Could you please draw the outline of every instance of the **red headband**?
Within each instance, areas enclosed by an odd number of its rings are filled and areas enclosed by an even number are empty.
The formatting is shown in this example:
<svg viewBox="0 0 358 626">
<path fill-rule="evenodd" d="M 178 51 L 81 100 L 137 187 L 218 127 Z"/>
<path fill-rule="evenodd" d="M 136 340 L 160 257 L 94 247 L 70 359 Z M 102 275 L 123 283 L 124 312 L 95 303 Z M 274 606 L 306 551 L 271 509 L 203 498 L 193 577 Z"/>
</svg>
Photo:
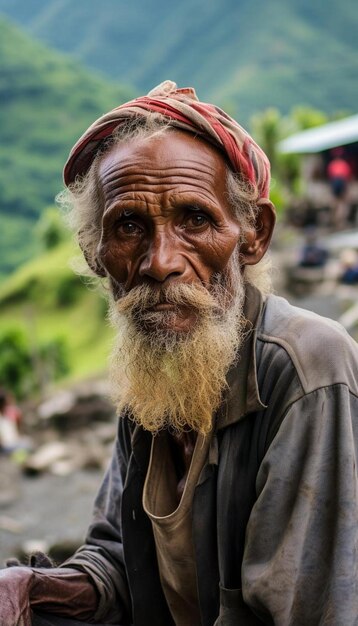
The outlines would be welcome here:
<svg viewBox="0 0 358 626">
<path fill-rule="evenodd" d="M 250 182 L 257 185 L 261 199 L 269 196 L 270 172 L 270 164 L 265 154 L 248 133 L 232 118 L 219 108 L 211 104 L 203 103 L 198 100 L 194 90 L 190 88 L 180 89 L 171 81 L 165 81 L 146 96 L 135 99 L 118 107 L 101 117 L 90 126 L 76 143 L 72 149 L 64 169 L 64 180 L 66 185 L 72 184 L 77 175 L 84 175 L 88 170 L 104 139 L 108 137 L 120 126 L 132 118 L 140 116 L 147 116 L 152 112 L 158 113 L 169 119 L 172 126 L 192 132 L 205 138 L 216 146 L 226 154 L 234 172 L 242 172 Z"/>
</svg>

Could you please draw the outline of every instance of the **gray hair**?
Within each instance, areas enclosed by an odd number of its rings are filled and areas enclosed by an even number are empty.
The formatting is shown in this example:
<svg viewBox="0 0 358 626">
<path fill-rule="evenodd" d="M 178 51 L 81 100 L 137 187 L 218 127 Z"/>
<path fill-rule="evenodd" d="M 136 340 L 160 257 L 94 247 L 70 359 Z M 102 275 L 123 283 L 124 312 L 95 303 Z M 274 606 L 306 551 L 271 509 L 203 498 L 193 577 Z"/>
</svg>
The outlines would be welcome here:
<svg viewBox="0 0 358 626">
<path fill-rule="evenodd" d="M 168 120 L 158 113 L 153 113 L 145 117 L 140 116 L 129 119 L 127 123 L 117 129 L 97 153 L 92 165 L 83 177 L 79 177 L 57 196 L 57 201 L 64 211 L 66 222 L 72 230 L 86 260 L 88 267 L 75 267 L 79 272 L 93 277 L 100 268 L 97 256 L 97 250 L 100 242 L 102 230 L 103 201 L 100 191 L 98 171 L 101 157 L 114 146 L 123 144 L 134 139 L 145 141 L 167 132 L 171 132 L 173 128 Z M 243 242 L 245 231 L 254 226 L 258 210 L 257 203 L 259 196 L 258 188 L 242 177 L 239 173 L 235 173 L 227 166 L 226 180 L 228 201 L 243 230 Z M 270 291 L 269 264 L 266 259 L 255 266 L 246 266 L 244 274 L 245 279 L 266 293 Z"/>
</svg>

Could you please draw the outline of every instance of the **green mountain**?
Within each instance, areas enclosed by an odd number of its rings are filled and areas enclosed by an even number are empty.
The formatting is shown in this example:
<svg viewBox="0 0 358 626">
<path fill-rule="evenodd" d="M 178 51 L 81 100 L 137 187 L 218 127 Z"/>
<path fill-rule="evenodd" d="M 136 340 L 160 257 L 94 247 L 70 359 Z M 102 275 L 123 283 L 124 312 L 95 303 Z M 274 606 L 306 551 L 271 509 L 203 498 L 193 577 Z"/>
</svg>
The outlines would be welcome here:
<svg viewBox="0 0 358 626">
<path fill-rule="evenodd" d="M 274 105 L 286 113 L 293 105 L 306 104 L 331 113 L 341 109 L 355 112 L 357 99 L 357 72 L 358 68 L 357 45 L 358 13 L 355 0 L 341 0 L 339 6 L 332 0 L 225 0 L 183 0 L 173 3 L 162 0 L 102 0 L 100 4 L 86 0 L 0 0 L 0 10 L 22 25 L 28 32 L 54 47 L 72 54 L 88 66 L 100 71 L 123 84 L 131 84 L 142 93 L 168 77 L 182 86 L 194 85 L 201 97 L 225 106 L 247 124 L 252 113 Z"/>
<path fill-rule="evenodd" d="M 75 139 L 99 115 L 127 98 L 131 95 L 127 89 L 115 86 L 83 68 L 68 57 L 52 51 L 23 33 L 5 20 L 0 20 L 0 221 L 0 274 L 8 273 L 23 261 L 31 257 L 38 249 L 33 230 L 33 225 L 45 207 L 53 202 L 56 194 L 62 187 L 61 173 L 64 162 Z"/>
<path fill-rule="evenodd" d="M 6 383 L 12 391 L 27 393 L 41 386 L 40 382 L 53 383 L 55 378 L 74 380 L 100 374 L 105 370 L 114 332 L 105 319 L 107 305 L 105 299 L 95 290 L 86 288 L 83 280 L 71 271 L 69 261 L 75 254 L 74 247 L 68 242 L 64 242 L 20 267 L 0 286 L 0 306 L 1 314 L 0 337 L 0 377 L 2 385 Z M 61 368 L 54 367 L 59 356 L 61 357 Z"/>
</svg>

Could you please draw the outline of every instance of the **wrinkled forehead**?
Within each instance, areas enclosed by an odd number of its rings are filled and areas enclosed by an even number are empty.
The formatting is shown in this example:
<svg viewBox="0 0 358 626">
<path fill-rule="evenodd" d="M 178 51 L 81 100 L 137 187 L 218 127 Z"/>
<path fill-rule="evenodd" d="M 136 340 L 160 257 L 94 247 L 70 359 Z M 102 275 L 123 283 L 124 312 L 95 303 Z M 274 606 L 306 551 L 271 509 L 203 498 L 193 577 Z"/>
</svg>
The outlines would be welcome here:
<svg viewBox="0 0 358 626">
<path fill-rule="evenodd" d="M 126 205 L 128 209 L 149 207 L 157 212 L 164 211 L 168 217 L 175 214 L 175 208 L 184 203 L 215 211 L 216 219 L 222 219 L 224 215 L 231 215 L 227 186 L 227 165 L 220 152 L 206 142 L 188 133 L 176 131 L 142 139 L 134 139 L 114 146 L 102 157 L 98 171 L 98 180 L 104 211 L 112 208 Z"/>
<path fill-rule="evenodd" d="M 133 138 L 113 144 L 101 157 L 98 167 L 99 180 L 101 184 L 113 183 L 121 177 L 130 178 L 131 182 L 142 181 L 147 177 L 154 177 L 158 181 L 170 179 L 171 183 L 180 182 L 182 178 L 198 182 L 201 178 L 206 184 L 219 185 L 226 181 L 227 163 L 220 151 L 201 138 L 186 132 L 166 129 L 165 131 L 148 137 Z"/>
</svg>

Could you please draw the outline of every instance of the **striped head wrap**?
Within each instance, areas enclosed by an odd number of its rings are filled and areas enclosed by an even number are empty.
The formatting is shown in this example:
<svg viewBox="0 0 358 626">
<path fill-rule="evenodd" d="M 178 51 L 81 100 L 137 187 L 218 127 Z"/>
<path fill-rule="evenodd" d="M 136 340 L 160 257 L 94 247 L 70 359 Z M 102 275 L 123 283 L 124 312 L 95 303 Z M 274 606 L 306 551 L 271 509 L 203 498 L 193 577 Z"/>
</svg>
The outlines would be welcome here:
<svg viewBox="0 0 358 626">
<path fill-rule="evenodd" d="M 257 185 L 260 198 L 268 198 L 270 181 L 270 164 L 265 154 L 248 133 L 236 121 L 215 105 L 201 102 L 197 98 L 195 90 L 191 88 L 178 89 L 174 82 L 167 80 L 149 92 L 147 96 L 140 97 L 117 107 L 98 119 L 89 127 L 72 148 L 64 169 L 64 181 L 67 186 L 74 181 L 77 175 L 84 175 L 88 170 L 103 142 L 122 124 L 126 123 L 130 118 L 147 115 L 151 112 L 159 113 L 170 120 L 170 125 L 203 137 L 224 152 L 234 172 L 241 172 L 252 184 Z"/>
</svg>

